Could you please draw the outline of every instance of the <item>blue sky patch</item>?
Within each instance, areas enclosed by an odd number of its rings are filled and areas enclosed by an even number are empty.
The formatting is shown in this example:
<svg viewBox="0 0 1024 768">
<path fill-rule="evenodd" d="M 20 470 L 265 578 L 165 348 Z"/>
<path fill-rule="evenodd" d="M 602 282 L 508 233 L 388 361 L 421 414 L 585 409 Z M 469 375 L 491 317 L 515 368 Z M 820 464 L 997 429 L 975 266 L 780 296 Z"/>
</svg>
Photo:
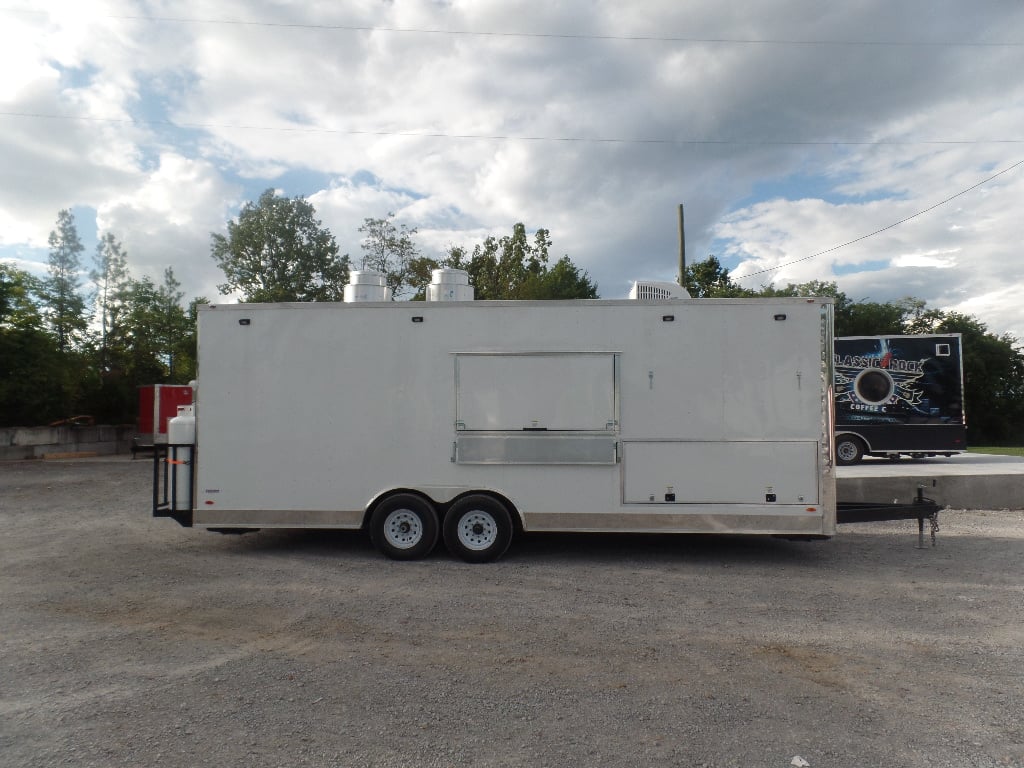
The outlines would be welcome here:
<svg viewBox="0 0 1024 768">
<path fill-rule="evenodd" d="M 321 190 L 328 189 L 331 182 L 336 176 L 316 170 L 297 167 L 289 169 L 277 177 L 271 178 L 245 178 L 228 175 L 231 180 L 240 184 L 243 188 L 246 199 L 254 201 L 268 188 L 280 189 L 287 198 L 307 197 Z"/>
<path fill-rule="evenodd" d="M 887 259 L 883 260 L 876 260 L 854 264 L 834 264 L 833 271 L 836 276 L 841 276 L 866 272 L 880 271 L 891 266 L 890 260 Z"/>
<path fill-rule="evenodd" d="M 891 191 L 879 190 L 866 194 L 851 195 L 840 192 L 837 188 L 857 180 L 851 174 L 840 177 L 823 174 L 812 174 L 796 173 L 782 178 L 768 178 L 755 182 L 749 194 L 731 206 L 731 211 L 739 210 L 767 200 L 780 199 L 791 201 L 810 199 L 821 200 L 833 205 L 852 203 L 860 204 L 895 197 Z"/>
<path fill-rule="evenodd" d="M 65 90 L 69 89 L 74 90 L 85 88 L 92 84 L 94 77 L 100 73 L 99 67 L 88 64 L 80 67 L 66 67 L 55 61 L 51 61 L 51 65 L 60 73 L 60 80 L 61 88 Z"/>
</svg>

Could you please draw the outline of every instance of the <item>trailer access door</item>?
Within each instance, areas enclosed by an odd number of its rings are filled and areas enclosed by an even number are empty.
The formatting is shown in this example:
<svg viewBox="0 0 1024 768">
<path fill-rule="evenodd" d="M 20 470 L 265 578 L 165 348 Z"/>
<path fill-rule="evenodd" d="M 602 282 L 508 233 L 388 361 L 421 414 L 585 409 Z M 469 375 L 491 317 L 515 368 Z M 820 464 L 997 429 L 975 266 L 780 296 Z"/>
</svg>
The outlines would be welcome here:
<svg viewBox="0 0 1024 768">
<path fill-rule="evenodd" d="M 820 501 L 817 443 L 809 441 L 624 441 L 623 501 L 627 504 L 660 503 L 744 504 L 817 505 Z"/>
</svg>

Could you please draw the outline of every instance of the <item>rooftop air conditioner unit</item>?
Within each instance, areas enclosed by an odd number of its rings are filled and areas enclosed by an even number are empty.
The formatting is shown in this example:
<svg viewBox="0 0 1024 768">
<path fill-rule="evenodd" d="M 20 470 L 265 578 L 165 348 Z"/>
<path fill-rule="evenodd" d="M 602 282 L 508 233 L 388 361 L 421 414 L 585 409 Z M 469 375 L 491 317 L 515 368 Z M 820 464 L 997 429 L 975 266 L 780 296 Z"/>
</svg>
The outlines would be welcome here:
<svg viewBox="0 0 1024 768">
<path fill-rule="evenodd" d="M 681 286 L 675 283 L 664 281 L 635 281 L 630 291 L 629 300 L 662 300 L 667 299 L 690 298 L 690 294 Z"/>
</svg>

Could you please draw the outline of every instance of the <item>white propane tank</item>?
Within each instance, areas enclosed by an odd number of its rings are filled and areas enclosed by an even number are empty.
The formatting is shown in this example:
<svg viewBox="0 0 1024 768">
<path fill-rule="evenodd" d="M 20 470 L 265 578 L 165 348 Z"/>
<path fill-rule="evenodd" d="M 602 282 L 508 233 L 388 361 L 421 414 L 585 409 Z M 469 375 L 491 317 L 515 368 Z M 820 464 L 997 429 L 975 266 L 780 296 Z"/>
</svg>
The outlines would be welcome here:
<svg viewBox="0 0 1024 768">
<path fill-rule="evenodd" d="M 385 275 L 377 271 L 371 270 L 358 270 L 350 272 L 349 283 L 343 288 L 343 300 L 346 303 L 390 301 L 392 294 L 391 288 L 387 287 Z"/>
<path fill-rule="evenodd" d="M 191 485 L 193 476 L 192 461 L 196 432 L 195 405 L 187 406 L 178 406 L 177 415 L 169 420 L 167 433 L 168 445 L 168 461 L 172 463 L 173 490 L 172 497 L 172 508 L 176 511 L 190 511 Z"/>
<path fill-rule="evenodd" d="M 442 268 L 432 270 L 432 281 L 427 287 L 426 297 L 428 301 L 474 301 L 475 290 L 469 283 L 469 276 L 467 271 L 453 268 Z"/>
</svg>

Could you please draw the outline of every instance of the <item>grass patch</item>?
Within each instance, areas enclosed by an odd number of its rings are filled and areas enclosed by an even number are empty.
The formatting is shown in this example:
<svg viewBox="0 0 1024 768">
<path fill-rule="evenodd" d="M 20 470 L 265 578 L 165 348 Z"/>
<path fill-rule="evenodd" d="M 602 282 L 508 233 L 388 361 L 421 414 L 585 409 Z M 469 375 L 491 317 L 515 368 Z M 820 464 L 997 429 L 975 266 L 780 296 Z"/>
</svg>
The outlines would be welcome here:
<svg viewBox="0 0 1024 768">
<path fill-rule="evenodd" d="M 968 452 L 976 453 L 1000 455 L 1024 457 L 1024 447 L 976 447 L 972 446 L 968 448 Z"/>
</svg>

